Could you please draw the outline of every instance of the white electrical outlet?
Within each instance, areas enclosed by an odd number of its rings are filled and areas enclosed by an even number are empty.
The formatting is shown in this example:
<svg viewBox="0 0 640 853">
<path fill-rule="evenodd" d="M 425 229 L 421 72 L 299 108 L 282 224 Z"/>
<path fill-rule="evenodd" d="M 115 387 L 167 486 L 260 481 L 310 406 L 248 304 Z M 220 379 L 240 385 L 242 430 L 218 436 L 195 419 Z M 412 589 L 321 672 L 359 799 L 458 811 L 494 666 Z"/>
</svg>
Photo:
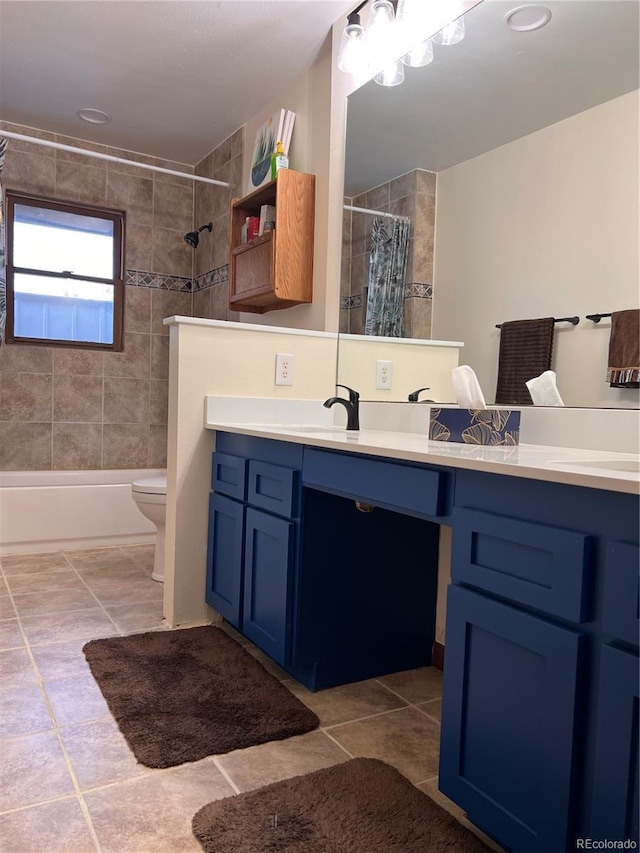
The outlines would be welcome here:
<svg viewBox="0 0 640 853">
<path fill-rule="evenodd" d="M 275 381 L 275 385 L 285 385 L 292 386 L 293 382 L 295 359 L 294 355 L 290 354 L 276 353 Z"/>
<path fill-rule="evenodd" d="M 390 390 L 392 386 L 392 361 L 382 360 L 376 360 L 376 389 L 383 390 Z"/>
</svg>

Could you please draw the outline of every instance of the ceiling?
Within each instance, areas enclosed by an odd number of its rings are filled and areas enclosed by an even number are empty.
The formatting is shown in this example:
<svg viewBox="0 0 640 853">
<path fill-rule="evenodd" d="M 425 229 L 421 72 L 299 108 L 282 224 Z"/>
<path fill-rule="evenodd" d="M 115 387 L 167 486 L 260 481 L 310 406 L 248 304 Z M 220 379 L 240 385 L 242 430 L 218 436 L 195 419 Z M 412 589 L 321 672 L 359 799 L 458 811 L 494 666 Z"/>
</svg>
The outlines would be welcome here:
<svg viewBox="0 0 640 853">
<path fill-rule="evenodd" d="M 370 82 L 348 98 L 345 195 L 353 196 L 416 168 L 438 172 L 639 87 L 639 2 L 633 0 L 540 0 L 553 14 L 548 26 L 532 32 L 513 32 L 504 24 L 504 16 L 523 1 L 486 0 L 466 14 L 466 39 L 452 47 L 434 46 L 434 62 L 423 68 L 407 68 L 403 84 L 389 89 Z"/>
<path fill-rule="evenodd" d="M 354 0 L 226 0 L 128 0 L 0 0 L 0 118 L 8 121 L 193 165 L 302 75 L 313 62 L 334 22 L 352 8 Z M 108 112 L 113 122 L 100 126 L 87 124 L 76 117 L 77 110 L 88 107 Z"/>
</svg>

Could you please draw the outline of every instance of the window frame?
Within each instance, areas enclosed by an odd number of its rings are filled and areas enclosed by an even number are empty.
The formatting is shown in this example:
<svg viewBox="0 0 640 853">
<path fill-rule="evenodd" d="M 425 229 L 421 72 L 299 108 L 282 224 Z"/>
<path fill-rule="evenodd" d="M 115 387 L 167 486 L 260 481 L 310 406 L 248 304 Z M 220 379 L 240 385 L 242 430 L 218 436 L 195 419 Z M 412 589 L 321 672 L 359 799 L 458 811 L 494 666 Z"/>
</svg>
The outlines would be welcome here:
<svg viewBox="0 0 640 853">
<path fill-rule="evenodd" d="M 123 351 L 124 337 L 124 310 L 125 294 L 124 275 L 125 253 L 125 211 L 38 196 L 33 194 L 7 189 L 5 194 L 6 204 L 6 305 L 7 309 L 5 339 L 7 343 L 119 352 Z M 23 267 L 14 267 L 13 260 L 14 217 L 16 204 L 56 210 L 62 212 L 109 220 L 113 221 L 113 268 L 115 274 L 113 278 L 101 278 L 41 269 L 37 270 Z M 63 280 L 76 280 L 108 284 L 114 286 L 113 323 L 113 343 L 108 343 L 16 336 L 14 330 L 14 277 L 16 273 L 34 275 Z"/>
</svg>

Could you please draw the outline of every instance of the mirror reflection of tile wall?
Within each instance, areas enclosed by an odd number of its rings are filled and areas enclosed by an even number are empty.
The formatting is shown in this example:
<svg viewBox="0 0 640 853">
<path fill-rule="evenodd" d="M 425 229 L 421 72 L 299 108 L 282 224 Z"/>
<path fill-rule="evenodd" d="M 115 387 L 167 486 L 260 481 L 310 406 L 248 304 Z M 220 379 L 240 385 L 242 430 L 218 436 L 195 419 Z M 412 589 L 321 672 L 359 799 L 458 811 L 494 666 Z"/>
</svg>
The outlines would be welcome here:
<svg viewBox="0 0 640 853">
<path fill-rule="evenodd" d="M 345 197 L 344 204 L 410 217 L 411 223 L 404 301 L 405 323 L 405 337 L 430 339 L 433 291 L 433 257 L 436 191 L 436 173 L 420 170 L 414 170 L 352 198 Z M 372 224 L 374 215 L 344 210 L 343 215 L 343 235 L 340 304 L 340 332 L 364 335 Z"/>
</svg>

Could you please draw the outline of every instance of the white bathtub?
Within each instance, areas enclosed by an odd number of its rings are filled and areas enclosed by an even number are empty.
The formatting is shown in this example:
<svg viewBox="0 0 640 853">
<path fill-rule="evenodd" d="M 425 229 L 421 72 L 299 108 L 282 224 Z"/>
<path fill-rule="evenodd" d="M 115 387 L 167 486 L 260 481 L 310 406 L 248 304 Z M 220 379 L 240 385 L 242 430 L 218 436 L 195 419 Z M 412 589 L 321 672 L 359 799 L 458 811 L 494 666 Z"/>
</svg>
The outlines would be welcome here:
<svg viewBox="0 0 640 853">
<path fill-rule="evenodd" d="M 131 482 L 138 478 L 166 474 L 163 469 L 135 469 L 130 470 L 58 471 L 34 471 L 0 472 L 0 555 L 155 542 L 155 527 L 139 512 L 131 494 Z"/>
</svg>

